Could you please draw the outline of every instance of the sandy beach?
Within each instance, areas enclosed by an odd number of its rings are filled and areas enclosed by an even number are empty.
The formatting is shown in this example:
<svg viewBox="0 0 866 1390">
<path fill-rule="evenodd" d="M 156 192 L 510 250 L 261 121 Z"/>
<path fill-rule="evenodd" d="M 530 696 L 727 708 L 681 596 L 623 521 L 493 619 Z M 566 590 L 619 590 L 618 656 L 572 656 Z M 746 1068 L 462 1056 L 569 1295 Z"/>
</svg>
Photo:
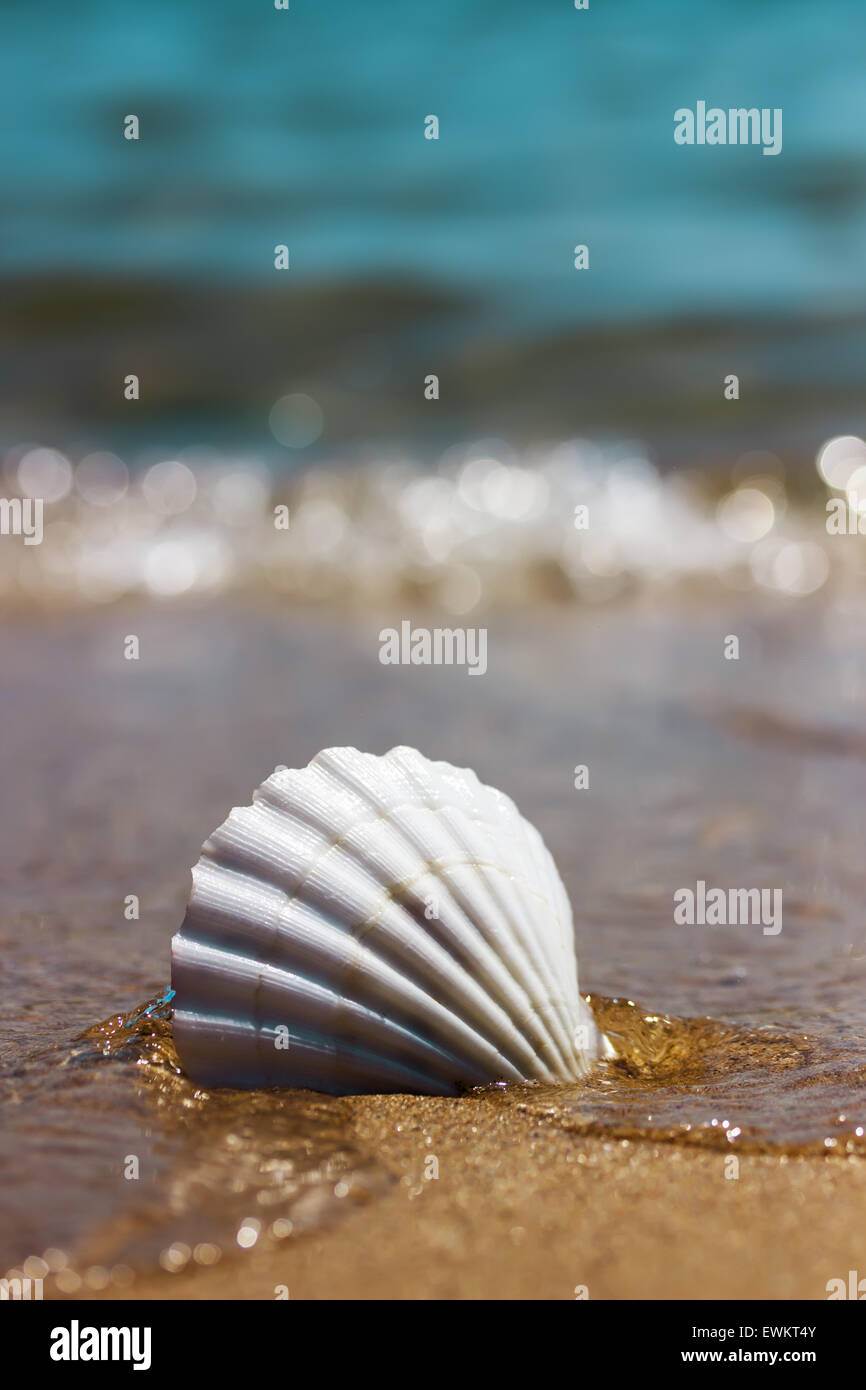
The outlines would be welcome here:
<svg viewBox="0 0 866 1390">
<path fill-rule="evenodd" d="M 210 1272 L 142 1282 L 138 1297 L 274 1298 L 283 1284 L 292 1298 L 651 1299 L 824 1299 L 828 1280 L 863 1266 L 863 1222 L 866 1217 L 866 1166 L 861 1158 L 844 1162 L 759 1156 L 741 1159 L 739 1181 L 726 1180 L 724 1156 L 640 1143 L 574 1140 L 541 1115 L 499 1113 L 480 1104 L 404 1098 L 350 1103 L 357 1132 L 395 1176 L 392 1194 L 350 1214 L 332 1231 Z M 435 1152 L 440 1161 L 440 1180 L 423 1182 L 425 1154 Z"/>
<path fill-rule="evenodd" d="M 46 1281 L 46 1297 L 379 1297 L 570 1298 L 584 1285 L 591 1298 L 825 1298 L 827 1281 L 860 1267 L 866 1175 L 857 1128 L 866 1120 L 866 1061 L 856 1033 L 865 957 L 856 876 L 861 752 L 855 719 L 838 706 L 837 669 L 861 634 L 841 595 L 832 604 L 683 604 L 675 616 L 638 600 L 604 611 L 551 608 L 530 618 L 489 615 L 490 686 L 463 671 L 382 667 L 376 658 L 379 621 L 244 604 L 114 608 L 6 625 L 2 633 L 4 691 L 18 734 L 1 797 L 7 874 L 2 928 L 12 990 L 4 999 L 6 1129 L 1 1140 L 6 1265 L 59 1248 L 73 1279 Z M 145 1048 L 106 1057 L 74 1040 L 89 1026 L 165 990 L 170 938 L 183 914 L 190 868 L 203 838 L 277 761 L 299 763 L 337 739 L 374 749 L 412 741 L 505 785 L 544 832 L 574 902 L 582 985 L 620 1049 L 620 1063 L 581 1086 L 508 1088 L 452 1099 L 198 1092 Z M 708 882 L 782 881 L 785 927 L 776 938 L 743 927 L 675 928 L 671 892 L 699 869 Z M 703 652 L 737 627 L 762 643 L 763 663 L 743 663 L 732 685 Z M 591 802 L 573 790 L 574 763 L 592 766 Z M 143 660 L 131 670 L 120 651 L 129 632 L 139 633 Z M 137 1184 L 122 1180 L 128 1154 L 142 1162 Z M 140 920 L 123 918 L 128 893 L 140 894 Z"/>
</svg>

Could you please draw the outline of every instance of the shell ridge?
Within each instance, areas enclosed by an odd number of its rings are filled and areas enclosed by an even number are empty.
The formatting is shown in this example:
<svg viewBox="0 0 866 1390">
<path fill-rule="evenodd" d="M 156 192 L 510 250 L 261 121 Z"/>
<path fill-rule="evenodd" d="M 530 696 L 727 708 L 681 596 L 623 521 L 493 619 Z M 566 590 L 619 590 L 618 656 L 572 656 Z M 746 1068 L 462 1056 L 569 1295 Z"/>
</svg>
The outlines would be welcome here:
<svg viewBox="0 0 866 1390">
<path fill-rule="evenodd" d="M 291 1047 L 292 1028 L 301 1024 L 332 1040 L 338 1055 L 342 1044 L 365 1045 L 371 1053 L 379 1053 L 381 1048 L 395 1045 L 401 1049 L 401 1058 L 414 1057 L 413 1066 L 427 1064 L 445 1080 L 467 1070 L 467 1057 L 398 1022 L 391 1016 L 355 1000 L 345 1001 L 334 988 L 280 967 L 264 963 L 258 973 L 261 977 L 261 991 L 267 991 L 271 997 L 263 1005 L 257 1027 L 259 1033 L 275 1034 L 279 1026 L 287 1027 Z M 187 968 L 192 964 L 206 977 L 216 982 L 208 1008 L 202 1000 L 193 1010 L 200 1016 L 218 1017 L 218 1012 L 233 1004 L 244 973 L 244 961 L 231 953 L 207 947 L 191 953 Z M 487 1063 L 471 1062 L 472 1080 L 478 1085 L 485 1079 Z M 295 1019 L 287 1022 L 280 1011 L 289 1000 L 295 1004 Z M 518 1070 L 501 1058 L 502 1076 L 519 1076 Z M 377 1046 L 370 1041 L 365 1044 L 358 1031 L 365 1028 L 375 1035 Z M 340 1022 L 341 1007 L 348 1003 L 344 1016 Z"/>
<path fill-rule="evenodd" d="M 592 1040 L 596 1051 L 605 1051 L 610 1045 L 600 1032 L 579 990 L 577 956 L 571 905 L 551 854 L 537 828 L 522 815 L 513 799 L 499 789 L 483 783 L 471 769 L 456 768 L 447 763 L 427 760 L 417 750 L 400 745 L 383 756 L 382 762 L 396 766 L 402 779 L 429 795 L 428 777 L 432 768 L 451 789 L 455 788 L 469 801 L 486 802 L 515 827 L 532 864 L 541 871 L 538 878 L 550 886 L 549 911 L 554 924 L 558 929 L 558 940 L 547 938 L 544 933 L 533 933 L 529 938 L 535 940 L 547 965 L 542 977 L 554 1001 L 554 1018 L 560 1024 L 555 1030 L 569 1063 L 566 1074 L 583 1074 L 586 1069 L 586 1050 L 577 1031 Z M 461 803 L 456 793 L 454 802 L 446 803 L 439 788 L 433 787 L 438 804 L 450 804 L 459 815 L 471 817 L 492 831 L 492 817 L 476 815 Z M 565 990 L 557 988 L 561 974 Z M 549 1010 L 549 999 L 540 1008 Z"/>
<path fill-rule="evenodd" d="M 573 992 L 567 987 L 553 990 L 553 996 L 561 1002 L 557 1012 L 567 1043 L 567 1054 L 574 1061 L 575 1030 L 581 1020 L 581 1015 L 572 912 L 552 857 L 537 829 L 521 815 L 515 804 L 506 798 L 509 815 L 523 844 L 530 863 L 535 867 L 539 880 L 546 884 L 550 897 L 552 921 L 558 932 L 559 940 L 549 941 L 540 933 L 538 942 L 540 956 L 543 963 L 542 976 L 550 989 L 550 981 L 573 983 Z"/>
<path fill-rule="evenodd" d="M 412 782 L 407 786 L 411 796 L 396 806 L 383 803 L 381 791 L 377 794 L 359 780 L 355 767 L 347 772 L 340 758 L 328 759 L 321 753 L 317 759 L 339 783 L 347 787 L 354 801 L 369 806 L 374 813 L 363 820 L 356 819 L 342 837 L 340 847 L 347 850 L 357 860 L 360 854 L 356 846 L 347 847 L 345 837 L 365 825 L 380 822 L 388 824 L 413 851 L 424 854 L 423 846 L 414 835 L 409 835 L 395 818 L 399 811 L 420 806 L 438 816 L 438 806 L 430 803 L 427 791 L 423 788 L 425 799 L 420 801 L 418 787 Z M 455 906 L 460 908 L 461 916 L 474 928 L 477 942 L 476 951 L 481 949 L 487 972 L 501 965 L 487 935 L 479 928 L 474 914 L 468 915 L 455 898 Z M 552 1066 L 554 1074 L 564 1066 L 564 1055 L 549 1036 L 549 1029 L 541 1028 L 535 1043 L 548 1057 L 545 1067 Z M 434 932 L 428 925 L 423 934 L 438 942 L 448 953 L 459 967 L 466 971 L 465 947 L 459 951 L 444 934 L 444 930 Z M 511 1002 L 514 1013 L 504 1010 L 512 1025 L 534 1016 L 523 1004 Z M 393 897 L 388 884 L 370 874 L 371 879 L 384 895 Z M 329 847 L 316 861 L 310 872 L 321 865 L 321 859 L 331 851 Z M 379 918 L 366 922 L 365 931 L 371 931 Z M 425 867 L 435 872 L 435 862 L 428 859 Z M 412 923 L 417 924 L 411 913 L 406 913 Z M 372 755 L 355 755 L 363 759 Z M 324 750 L 329 755 L 335 750 Z M 302 885 L 296 887 L 296 894 Z"/>
<path fill-rule="evenodd" d="M 529 1008 L 505 983 L 502 972 L 509 972 L 514 985 L 531 1005 L 532 1001 L 522 984 L 520 971 L 513 960 L 503 960 L 498 954 L 484 925 L 484 912 L 470 911 L 463 893 L 455 894 L 452 890 L 451 899 L 464 921 L 473 928 L 478 951 L 488 974 L 492 968 L 500 989 L 505 988 L 508 1004 L 501 998 L 500 1003 L 514 1026 L 533 1020 L 536 1024 L 534 1043 L 555 1075 L 564 1071 L 570 1048 L 557 1043 L 546 1020 Z M 463 855 L 471 856 L 474 851 L 455 835 L 453 825 L 442 818 L 440 802 L 432 800 L 430 788 L 412 776 L 411 771 L 398 764 L 401 784 L 406 786 L 410 798 L 396 803 L 383 802 L 382 795 L 353 780 L 352 789 L 363 802 L 371 806 L 375 814 L 371 819 L 385 821 L 414 852 L 423 856 L 424 848 L 417 835 L 399 823 L 398 814 L 409 807 L 425 809 L 440 822 L 454 843 L 460 845 Z M 443 940 L 444 924 L 438 930 L 429 925 L 426 931 L 455 955 L 453 948 Z M 438 861 L 427 858 L 426 869 L 442 882 Z M 472 867 L 477 862 L 473 857 L 463 861 Z M 465 969 L 465 954 L 456 957 Z M 337 765 L 334 775 L 342 777 L 342 769 Z M 378 884 L 387 892 L 387 886 L 379 879 Z M 502 939 L 497 938 L 496 943 L 501 949 Z M 487 826 L 492 839 L 493 826 Z M 356 821 L 353 831 L 362 823 Z M 498 871 L 503 867 L 493 862 Z M 503 914 L 503 921 L 507 923 L 507 914 Z"/>
<path fill-rule="evenodd" d="M 258 788 L 249 807 L 235 807 L 202 846 L 187 911 L 172 944 L 176 1037 L 182 1066 L 204 1084 L 299 1085 L 332 1091 L 419 1090 L 441 1095 L 490 1080 L 578 1078 L 608 1046 L 579 990 L 573 920 L 567 895 L 545 841 L 505 794 L 483 784 L 472 771 L 426 759 L 414 749 L 398 745 L 381 757 L 342 747 L 322 750 L 304 769 L 278 769 Z M 288 1027 L 292 1048 L 280 1052 L 276 1040 Z"/>
<path fill-rule="evenodd" d="M 372 788 L 363 781 L 358 762 L 366 769 L 371 757 L 352 752 L 348 769 L 338 750 L 328 750 L 315 761 L 348 793 L 353 806 L 369 806 L 371 814 L 344 825 L 342 836 L 330 837 L 330 846 L 339 845 L 358 860 L 361 848 L 347 845 L 347 838 L 365 826 L 379 822 L 388 823 L 417 854 L 425 851 L 416 834 L 409 834 L 399 821 L 399 813 L 409 808 L 425 808 L 439 820 L 451 839 L 469 856 L 474 855 L 471 847 L 443 811 L 456 810 L 487 830 L 491 844 L 494 839 L 494 825 L 478 804 L 479 798 L 493 803 L 497 810 L 504 806 L 517 823 L 523 819 L 510 799 L 481 783 L 474 773 L 457 772 L 460 784 L 470 783 L 477 802 L 470 811 L 442 797 L 441 792 L 416 775 L 417 754 L 406 760 L 387 754 L 382 761 L 394 765 L 399 785 L 409 795 L 396 802 L 387 799 L 385 785 Z M 556 1074 L 566 1068 L 573 1051 L 571 1019 L 563 1001 L 557 1011 L 542 1013 L 524 986 L 527 965 L 542 987 L 537 994 L 546 998 L 559 992 L 561 987 L 555 973 L 539 969 L 527 945 L 532 914 L 526 911 L 527 923 L 515 937 L 519 957 L 498 961 L 488 932 L 484 931 L 484 913 L 470 907 L 464 895 L 451 892 L 454 905 L 489 949 L 486 955 L 487 968 L 504 965 L 529 1005 L 511 996 L 506 1012 L 517 1027 L 533 1020 L 536 1044 Z M 554 910 L 551 901 L 527 882 L 525 887 L 551 914 Z M 431 933 L 454 956 L 453 945 L 440 933 Z M 330 850 L 326 845 L 310 868 L 311 874 Z M 507 926 L 507 913 L 502 912 L 503 895 L 492 895 Z M 389 884 L 380 877 L 373 880 L 383 892 L 389 891 Z M 291 814 L 300 808 L 287 808 L 280 802 L 275 809 Z M 438 871 L 437 862 L 428 858 L 427 865 L 435 876 Z M 465 968 L 465 953 L 455 956 Z M 437 769 L 448 765 L 430 764 Z"/>
<path fill-rule="evenodd" d="M 561 989 L 554 973 L 546 981 L 540 977 L 531 951 L 532 933 L 528 930 L 533 916 L 527 912 L 525 928 L 511 934 L 518 953 L 517 959 L 510 951 L 503 963 L 531 1007 L 512 1002 L 512 1020 L 519 1025 L 533 1018 L 538 1025 L 539 1044 L 557 1073 L 565 1072 L 572 1052 L 570 1033 L 566 1026 L 551 1026 L 551 1020 L 538 1013 L 525 986 L 525 967 L 529 966 L 536 983 L 545 986 L 538 993 L 546 998 Z M 396 760 L 402 779 L 408 783 L 417 795 L 424 794 L 429 809 L 441 819 L 452 839 L 470 854 L 474 853 L 465 836 L 445 812 L 453 811 L 485 829 L 492 846 L 495 842 L 495 831 L 500 829 L 478 804 L 480 800 L 492 803 L 497 807 L 504 801 L 519 822 L 523 819 L 508 798 L 481 783 L 473 772 L 458 770 L 462 785 L 469 784 L 474 796 L 473 810 L 445 798 L 433 788 L 436 804 L 430 802 L 431 790 L 416 772 L 416 765 L 421 756 L 409 749 L 409 758 Z M 491 947 L 490 933 L 485 930 L 485 914 L 467 901 L 465 892 L 461 889 L 453 896 L 464 916 Z M 502 922 L 507 926 L 509 921 L 504 898 L 493 892 L 492 885 L 483 876 L 480 882 L 497 908 Z M 513 885 L 516 878 L 513 868 L 507 869 L 494 859 L 489 865 L 509 877 Z M 527 883 L 530 892 L 551 914 L 553 905 Z M 552 1015 L 554 1024 L 564 1010 Z"/>
<path fill-rule="evenodd" d="M 202 1022 L 211 1023 L 221 1040 L 227 1038 L 236 1044 L 230 1062 L 238 1071 L 235 1084 L 259 1086 L 291 1086 L 298 1089 L 324 1090 L 336 1094 L 347 1093 L 340 1062 L 326 1036 L 311 1030 L 300 1030 L 295 1036 L 295 1053 L 308 1051 L 314 1054 L 307 1073 L 299 1066 L 300 1079 L 287 1083 L 285 1078 L 270 1062 L 263 1067 L 252 1025 L 221 1017 L 205 1020 L 180 1010 L 181 1023 L 187 1030 L 187 1044 L 195 1061 L 188 1070 L 201 1085 L 222 1086 L 226 1059 L 212 1057 L 209 1051 L 203 1056 L 198 1048 L 196 1035 Z M 393 1058 L 359 1047 L 351 1062 L 351 1073 L 357 1080 L 351 1088 L 354 1094 L 415 1092 L 454 1096 L 459 1090 L 456 1082 L 437 1081 L 418 1069 L 409 1067 Z M 255 1065 L 251 1066 L 244 1056 L 251 1052 Z"/>
<path fill-rule="evenodd" d="M 432 1040 L 459 1034 L 464 1051 L 476 1057 L 483 1053 L 489 1066 L 491 1058 L 499 1056 L 517 1071 L 533 1064 L 534 1054 L 506 1018 L 507 1032 L 485 1020 L 487 1027 L 465 1023 L 459 1012 L 438 1000 L 432 1000 L 434 1016 L 431 1020 L 429 1008 L 425 1018 L 425 1002 L 430 1001 L 429 980 L 413 980 L 406 971 L 359 945 L 339 918 L 327 917 L 319 910 L 315 914 L 319 926 L 316 940 L 310 940 L 309 925 L 302 920 L 298 928 L 290 921 L 293 899 L 277 909 L 271 921 L 263 917 L 259 936 L 208 931 L 197 910 L 185 922 L 184 940 L 221 950 L 228 958 L 242 950 L 267 965 L 266 951 L 281 962 L 280 968 L 289 969 L 288 961 L 298 962 L 294 972 L 350 995 L 345 950 L 350 949 L 356 972 L 366 980 L 377 980 L 380 989 L 396 987 L 398 1003 L 410 1028 L 426 1027 Z M 321 946 L 325 937 L 331 941 L 331 952 L 323 956 Z M 483 998 L 471 978 L 466 982 L 483 1004 Z M 196 899 L 190 906 L 198 910 L 204 905 Z M 315 963 L 316 976 L 311 974 L 311 955 Z M 357 967 L 361 961 L 368 967 L 362 973 Z M 396 1006 L 393 992 L 389 1005 Z"/>
</svg>

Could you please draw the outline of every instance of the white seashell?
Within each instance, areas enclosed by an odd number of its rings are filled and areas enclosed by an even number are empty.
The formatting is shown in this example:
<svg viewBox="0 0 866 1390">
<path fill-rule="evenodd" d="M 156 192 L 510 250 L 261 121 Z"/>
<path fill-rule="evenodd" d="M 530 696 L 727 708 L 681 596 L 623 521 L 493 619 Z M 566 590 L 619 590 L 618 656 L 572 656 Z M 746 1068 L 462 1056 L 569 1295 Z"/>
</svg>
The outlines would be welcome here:
<svg viewBox="0 0 866 1390">
<path fill-rule="evenodd" d="M 264 782 L 250 807 L 236 808 L 203 846 L 184 922 L 172 943 L 175 1041 L 182 1067 L 193 1080 L 209 1086 L 293 1086 L 334 1093 L 409 1092 L 452 1095 L 465 1086 L 502 1080 L 565 1080 L 581 1077 L 598 1057 L 613 1054 L 579 992 L 570 904 L 552 859 L 539 834 L 505 794 L 480 783 L 473 772 L 428 760 L 411 748 L 399 747 L 380 757 L 345 748 L 324 749 L 304 770 L 277 770 Z"/>
</svg>

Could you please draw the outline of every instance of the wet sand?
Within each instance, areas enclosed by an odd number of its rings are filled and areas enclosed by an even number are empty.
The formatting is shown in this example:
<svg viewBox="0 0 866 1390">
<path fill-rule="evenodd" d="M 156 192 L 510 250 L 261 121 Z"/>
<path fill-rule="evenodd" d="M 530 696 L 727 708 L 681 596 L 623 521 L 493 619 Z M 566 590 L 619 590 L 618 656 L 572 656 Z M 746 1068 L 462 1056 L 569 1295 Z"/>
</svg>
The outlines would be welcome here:
<svg viewBox="0 0 866 1390">
<path fill-rule="evenodd" d="M 290 1205 L 249 1189 L 238 1236 L 262 1222 L 261 1238 L 248 1250 L 224 1244 L 219 1265 L 203 1270 L 187 1254 L 183 1270 L 138 1279 L 133 1296 L 146 1298 L 351 1299 L 599 1299 L 825 1299 L 829 1282 L 863 1265 L 862 1220 L 866 1210 L 866 1160 L 855 1139 L 830 1149 L 760 1132 L 687 1124 L 685 1107 L 695 1091 L 736 1099 L 726 1079 L 747 1069 L 772 1092 L 778 1070 L 790 1070 L 798 1083 L 825 1093 L 830 1075 L 800 1073 L 815 1043 L 802 1037 L 732 1030 L 708 1020 L 661 1020 L 631 1002 L 591 999 L 598 1020 L 616 1042 L 620 1058 L 581 1085 L 513 1085 L 476 1090 L 459 1099 L 395 1096 L 310 1098 L 340 1131 L 352 1163 L 328 1179 L 311 1172 Z M 250 1096 L 239 1092 L 219 1094 L 235 1130 L 250 1112 Z M 162 1086 L 179 1088 L 203 1119 L 213 1099 L 177 1077 Z M 275 1241 L 265 1219 L 268 1208 L 290 1211 L 293 1220 Z M 630 1117 L 622 1092 L 630 1087 L 646 1118 Z M 155 1046 L 175 1063 L 168 1025 Z M 242 1164 L 234 1164 L 236 1181 L 244 1183 Z"/>
<path fill-rule="evenodd" d="M 387 1097 L 354 1099 L 348 1103 L 357 1134 L 394 1176 L 392 1192 L 351 1212 L 334 1229 L 286 1244 L 282 1250 L 244 1256 L 214 1269 L 141 1282 L 135 1297 L 272 1299 L 283 1285 L 295 1299 L 574 1299 L 581 1284 L 590 1299 L 824 1299 L 827 1280 L 866 1267 L 866 1162 L 744 1155 L 737 1180 L 725 1179 L 725 1155 L 652 1144 L 575 1139 L 542 1116 L 502 1111 L 478 1101 Z M 424 1181 L 424 1160 L 432 1152 L 439 1160 L 439 1180 Z"/>
<path fill-rule="evenodd" d="M 456 670 L 394 670 L 378 665 L 376 634 L 393 613 L 353 617 L 249 605 L 127 606 L 6 625 L 0 633 L 0 663 L 8 732 L 0 797 L 3 961 L 0 1186 L 5 1266 L 59 1247 L 76 1267 L 109 1270 L 68 1296 L 269 1298 L 409 1297 L 570 1298 L 584 1284 L 591 1298 L 826 1297 L 826 1281 L 865 1268 L 866 1167 L 855 1130 L 866 1122 L 866 1062 L 861 1027 L 866 951 L 861 903 L 863 622 L 852 602 L 765 603 L 734 595 L 723 602 L 557 610 L 489 621 L 490 674 L 479 682 Z M 377 752 L 401 740 L 476 769 L 509 792 L 547 838 L 574 904 L 583 989 L 637 999 L 652 1012 L 649 1037 L 629 1048 L 630 1066 L 581 1088 L 516 1087 L 459 1098 L 193 1095 L 188 1083 L 142 1058 L 87 1056 L 74 1041 L 85 1028 L 166 988 L 169 947 L 202 839 L 279 762 L 302 763 L 327 743 L 352 742 Z M 671 922 L 673 888 L 701 877 L 726 884 L 781 883 L 786 923 L 778 938 L 738 926 L 686 931 Z M 740 630 L 747 656 L 736 669 L 720 661 L 722 636 Z M 235 1234 L 257 1212 L 268 1229 L 241 1250 Z M 573 790 L 575 763 L 591 765 L 591 800 Z M 139 1185 L 122 1181 L 122 1161 L 132 1151 L 143 1161 Z M 172 1274 L 159 1254 L 174 1241 L 190 1247 Z M 188 1252 L 214 1243 L 220 1262 L 194 1268 Z M 141 636 L 141 662 L 123 662 L 125 634 Z M 124 897 L 140 894 L 140 920 L 124 921 Z M 64 1296 L 51 1278 L 45 1296 Z"/>
</svg>

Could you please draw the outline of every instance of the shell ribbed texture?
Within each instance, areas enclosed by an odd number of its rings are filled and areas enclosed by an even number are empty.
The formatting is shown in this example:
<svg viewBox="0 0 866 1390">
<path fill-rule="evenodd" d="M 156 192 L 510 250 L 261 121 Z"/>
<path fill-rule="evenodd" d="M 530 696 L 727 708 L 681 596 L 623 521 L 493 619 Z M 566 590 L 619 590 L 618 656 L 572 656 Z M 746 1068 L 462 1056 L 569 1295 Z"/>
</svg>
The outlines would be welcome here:
<svg viewBox="0 0 866 1390">
<path fill-rule="evenodd" d="M 380 757 L 345 748 L 324 749 L 304 770 L 278 770 L 261 786 L 249 807 L 235 808 L 203 846 L 184 922 L 172 943 L 175 1042 L 189 1077 L 207 1086 L 295 1086 L 338 1094 L 397 1091 L 451 1095 L 472 1084 L 521 1079 L 559 1080 L 579 1078 L 608 1047 L 579 992 L 570 905 L 552 858 L 538 833 L 504 794 L 480 783 L 473 772 L 428 760 L 412 748 L 399 747 Z"/>
</svg>

